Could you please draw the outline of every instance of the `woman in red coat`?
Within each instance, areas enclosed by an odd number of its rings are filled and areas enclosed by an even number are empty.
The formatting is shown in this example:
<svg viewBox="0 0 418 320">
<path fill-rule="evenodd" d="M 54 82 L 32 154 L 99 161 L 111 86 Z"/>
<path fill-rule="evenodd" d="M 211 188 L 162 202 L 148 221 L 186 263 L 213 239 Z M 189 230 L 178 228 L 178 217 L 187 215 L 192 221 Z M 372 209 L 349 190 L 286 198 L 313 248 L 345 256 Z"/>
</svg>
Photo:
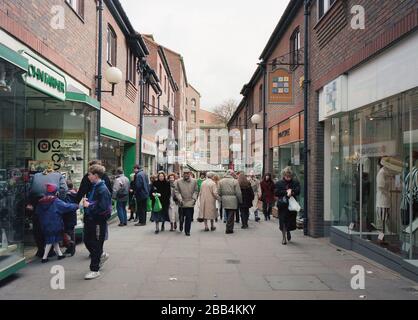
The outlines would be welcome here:
<svg viewBox="0 0 418 320">
<path fill-rule="evenodd" d="M 266 173 L 260 185 L 261 189 L 261 196 L 260 200 L 263 202 L 263 212 L 266 221 L 271 219 L 270 218 L 271 214 L 273 205 L 275 201 L 275 185 L 272 179 L 272 175 L 270 173 Z"/>
</svg>

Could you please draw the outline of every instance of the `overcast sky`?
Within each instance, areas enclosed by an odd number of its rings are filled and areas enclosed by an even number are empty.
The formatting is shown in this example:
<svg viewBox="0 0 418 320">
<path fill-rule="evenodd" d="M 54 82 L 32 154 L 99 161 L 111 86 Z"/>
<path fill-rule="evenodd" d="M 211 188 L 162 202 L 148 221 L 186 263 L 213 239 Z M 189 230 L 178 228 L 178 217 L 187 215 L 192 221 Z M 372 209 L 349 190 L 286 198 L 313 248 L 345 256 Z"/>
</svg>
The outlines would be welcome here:
<svg viewBox="0 0 418 320">
<path fill-rule="evenodd" d="M 153 34 L 156 41 L 162 45 L 172 49 L 184 56 L 188 80 L 202 95 L 201 106 L 206 109 L 210 109 L 230 98 L 241 100 L 240 92 L 243 85 L 249 81 L 257 66 L 259 57 L 289 1 L 287 0 L 143 0 L 120 0 L 133 25 L 140 33 Z"/>
</svg>

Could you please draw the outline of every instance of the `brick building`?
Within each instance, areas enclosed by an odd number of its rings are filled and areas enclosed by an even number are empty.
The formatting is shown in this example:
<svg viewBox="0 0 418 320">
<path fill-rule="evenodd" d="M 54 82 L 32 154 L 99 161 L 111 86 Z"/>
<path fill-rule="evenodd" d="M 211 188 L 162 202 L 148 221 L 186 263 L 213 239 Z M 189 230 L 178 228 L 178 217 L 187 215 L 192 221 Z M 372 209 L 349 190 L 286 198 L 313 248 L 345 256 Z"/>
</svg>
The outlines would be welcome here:
<svg viewBox="0 0 418 320">
<path fill-rule="evenodd" d="M 270 148 L 266 169 L 278 172 L 275 148 L 279 146 L 279 168 L 281 159 L 282 139 L 287 143 L 294 135 L 292 126 L 299 127 L 299 135 L 295 142 L 307 141 L 306 149 L 300 148 L 298 153 L 291 151 L 290 164 L 302 159 L 302 154 L 306 150 L 308 158 L 307 186 L 309 193 L 307 208 L 307 231 L 310 236 L 317 237 L 331 235 L 331 241 L 348 249 L 353 249 L 394 267 L 404 274 L 413 278 L 418 274 L 412 262 L 417 256 L 417 236 L 413 221 L 418 222 L 417 200 L 408 188 L 418 183 L 412 179 L 417 176 L 418 154 L 417 125 L 418 121 L 417 92 L 418 4 L 414 0 L 394 1 L 365 1 L 323 0 L 311 1 L 291 0 L 260 58 L 261 62 L 249 83 L 241 90 L 244 97 L 228 125 L 231 131 L 237 131 L 253 127 L 250 120 L 253 114 L 262 112 L 263 101 L 259 97 L 265 97 L 267 128 L 271 131 L 264 141 Z M 290 78 L 293 85 L 290 103 L 271 103 L 275 98 L 270 87 L 262 89 L 265 65 L 268 72 L 266 83 L 274 89 L 282 86 L 280 79 Z M 237 143 L 242 145 L 232 151 L 233 160 L 243 153 L 248 159 L 253 151 L 254 133 L 249 140 L 237 134 Z M 307 89 L 307 139 L 304 139 L 304 85 Z M 272 75 L 274 65 L 282 65 L 290 74 Z M 308 25 L 306 35 L 304 17 L 306 8 Z M 304 62 L 308 73 L 299 64 Z M 231 140 L 235 140 L 235 134 L 231 132 Z M 309 47 L 305 49 L 305 36 Z"/>
<path fill-rule="evenodd" d="M 98 14 L 96 1 L 2 1 L 0 6 L 0 105 L 2 114 L 0 129 L 0 160 L 2 205 L 0 210 L 8 219 L 1 219 L 1 225 L 9 242 L 14 244 L 4 250 L 7 259 L 0 261 L 1 279 L 9 267 L 24 266 L 23 248 L 24 228 L 24 204 L 27 200 L 25 191 L 32 175 L 50 165 L 60 172 L 77 187 L 86 171 L 89 160 L 97 157 L 98 136 L 101 135 L 101 158 L 111 176 L 117 167 L 124 166 L 126 174 L 130 173 L 137 159 L 136 146 L 139 118 L 139 99 L 137 61 L 148 53 L 142 38 L 134 31 L 127 16 L 118 0 L 104 0 L 103 16 L 102 54 L 103 60 L 102 75 L 111 67 L 117 67 L 122 73 L 122 81 L 115 86 L 114 95 L 104 92 L 100 103 L 96 98 L 98 55 Z M 103 77 L 102 90 L 110 92 L 111 86 Z M 102 125 L 98 128 L 98 114 Z"/>
</svg>

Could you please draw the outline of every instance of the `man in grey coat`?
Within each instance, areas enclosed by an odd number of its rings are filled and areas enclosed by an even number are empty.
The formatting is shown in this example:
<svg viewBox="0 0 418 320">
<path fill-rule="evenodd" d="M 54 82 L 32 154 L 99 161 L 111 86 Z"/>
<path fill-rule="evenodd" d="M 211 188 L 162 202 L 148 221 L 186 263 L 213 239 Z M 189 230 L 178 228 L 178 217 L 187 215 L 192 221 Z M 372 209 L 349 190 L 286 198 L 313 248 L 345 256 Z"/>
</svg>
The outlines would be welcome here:
<svg viewBox="0 0 418 320">
<path fill-rule="evenodd" d="M 237 212 L 238 212 L 239 204 L 242 203 L 242 196 L 241 189 L 238 182 L 234 177 L 234 170 L 228 170 L 224 178 L 220 180 L 218 189 L 218 193 L 222 200 L 222 207 L 225 209 L 227 218 L 226 234 L 232 234 L 234 226 L 234 219 Z"/>
<path fill-rule="evenodd" d="M 120 222 L 119 226 L 127 226 L 127 212 L 126 208 L 129 197 L 129 192 L 130 184 L 129 179 L 125 176 L 122 168 L 118 168 L 116 173 L 117 173 L 113 186 L 112 198 L 116 200 L 116 207 L 118 215 Z"/>
<path fill-rule="evenodd" d="M 197 181 L 191 177 L 189 169 L 183 169 L 183 178 L 178 180 L 174 182 L 175 192 L 175 196 L 177 197 L 179 204 L 180 228 L 180 232 L 184 231 L 183 230 L 183 224 L 185 224 L 184 228 L 186 236 L 190 236 L 191 224 L 193 218 L 194 212 L 194 207 L 196 203 L 198 195 L 198 188 Z"/>
</svg>

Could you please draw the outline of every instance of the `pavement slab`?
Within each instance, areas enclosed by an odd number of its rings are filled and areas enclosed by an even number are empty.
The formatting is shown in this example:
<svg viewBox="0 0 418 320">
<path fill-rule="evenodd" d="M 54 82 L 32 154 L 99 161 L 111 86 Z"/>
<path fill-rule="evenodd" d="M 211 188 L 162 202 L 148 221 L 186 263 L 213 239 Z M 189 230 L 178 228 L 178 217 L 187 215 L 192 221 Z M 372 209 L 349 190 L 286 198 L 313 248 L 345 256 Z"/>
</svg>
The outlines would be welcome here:
<svg viewBox="0 0 418 320">
<path fill-rule="evenodd" d="M 218 223 L 216 232 L 204 232 L 202 223 L 193 222 L 191 238 L 182 233 L 165 231 L 154 235 L 154 225 L 149 223 L 142 227 L 135 227 L 132 222 L 126 227 L 119 227 L 114 222 L 109 226 L 110 238 L 105 244 L 105 251 L 111 255 L 101 271 L 101 277 L 91 281 L 84 280 L 84 276 L 89 270 L 88 252 L 82 243 L 78 245 L 76 255 L 61 261 L 52 258 L 46 265 L 36 259 L 10 278 L 0 282 L 0 300 L 19 299 L 51 300 L 60 299 L 74 300 L 107 299 L 119 299 L 123 300 L 138 299 L 148 300 L 163 299 L 191 299 L 218 300 L 227 299 L 250 300 L 306 299 L 358 300 L 391 299 L 418 300 L 418 284 L 375 262 L 353 252 L 342 250 L 330 244 L 328 239 L 316 239 L 304 236 L 301 230 L 293 232 L 292 240 L 287 246 L 281 245 L 281 235 L 277 225 L 277 219 L 270 221 L 250 222 L 250 228 L 244 231 L 236 224 L 234 234 L 225 235 L 225 224 Z M 350 283 L 352 276 L 350 270 L 353 265 L 361 265 L 366 269 L 365 290 L 352 290 Z M 51 268 L 58 265 L 65 269 L 65 290 L 55 290 L 51 289 Z"/>
</svg>

